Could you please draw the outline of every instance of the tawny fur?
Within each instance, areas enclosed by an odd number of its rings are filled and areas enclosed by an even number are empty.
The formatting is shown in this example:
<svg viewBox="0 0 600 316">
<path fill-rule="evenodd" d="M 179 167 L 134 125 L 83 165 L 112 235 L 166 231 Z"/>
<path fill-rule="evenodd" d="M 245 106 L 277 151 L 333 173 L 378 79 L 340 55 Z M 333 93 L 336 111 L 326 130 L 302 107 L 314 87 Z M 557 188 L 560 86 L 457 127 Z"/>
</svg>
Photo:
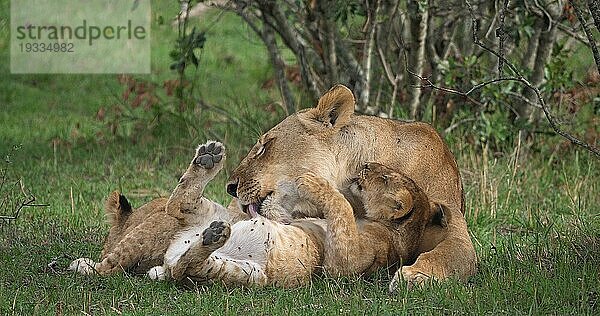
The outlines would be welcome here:
<svg viewBox="0 0 600 316">
<path fill-rule="evenodd" d="M 441 221 L 443 214 L 438 214 L 438 204 L 430 205 L 427 197 L 411 179 L 380 164 L 369 163 L 363 169 L 351 187 L 354 194 L 364 206 L 366 219 L 355 219 L 352 208 L 343 195 L 324 179 L 312 173 L 305 174 L 297 180 L 301 198 L 308 200 L 322 210 L 327 221 L 327 233 L 325 245 L 323 266 L 328 273 L 335 276 L 346 275 L 369 274 L 379 269 L 396 264 L 414 261 L 426 224 L 437 224 L 443 229 Z"/>
<path fill-rule="evenodd" d="M 260 216 L 251 219 L 232 203 L 228 209 L 213 202 L 200 204 L 192 199 L 184 197 L 193 197 L 198 188 L 194 185 L 180 186 L 172 192 L 168 205 L 173 201 L 178 201 L 172 209 L 167 206 L 168 213 L 189 223 L 184 231 L 178 232 L 166 252 L 163 267 L 154 269 L 149 275 L 153 278 L 153 273 L 158 276 L 157 270 L 166 277 L 178 280 L 188 279 L 204 282 L 220 282 L 233 285 L 263 285 L 294 286 L 305 284 L 321 265 L 323 253 L 322 241 L 325 235 L 323 221 L 299 220 L 288 225 Z M 205 175 L 194 167 L 195 159 L 182 177 L 191 183 L 206 183 Z M 214 227 L 222 227 L 217 240 L 209 242 L 203 236 Z M 188 219 L 184 213 L 194 214 Z"/>
<path fill-rule="evenodd" d="M 115 190 L 108 197 L 105 204 L 105 210 L 111 227 L 107 237 L 98 263 L 86 258 L 76 259 L 69 268 L 84 274 L 98 273 L 102 275 L 106 275 L 124 271 L 129 271 L 135 273 L 144 273 L 150 268 L 163 262 L 163 258 L 170 241 L 179 227 L 178 221 L 165 213 L 165 205 L 168 199 L 162 198 L 156 199 L 137 209 L 131 208 L 127 199 Z"/>
<path fill-rule="evenodd" d="M 284 179 L 294 179 L 309 171 L 324 178 L 345 196 L 351 204 L 357 217 L 364 218 L 364 209 L 349 193 L 350 180 L 366 162 L 377 162 L 404 174 L 413 180 L 431 200 L 447 206 L 447 229 L 440 229 L 439 225 L 426 226 L 418 251 L 419 255 L 414 263 L 398 272 L 400 278 L 410 282 L 420 282 L 428 278 L 445 279 L 451 277 L 457 277 L 464 280 L 476 272 L 476 256 L 464 217 L 464 201 L 461 179 L 454 157 L 437 132 L 429 124 L 416 122 L 405 122 L 369 116 L 354 115 L 354 98 L 350 89 L 338 84 L 322 96 L 316 107 L 300 111 L 288 117 L 263 135 L 231 175 L 229 187 L 243 205 L 260 202 L 277 191 L 278 182 Z M 323 217 L 319 208 L 305 208 L 306 216 Z"/>
<path fill-rule="evenodd" d="M 72 262 L 69 269 L 85 274 L 97 273 L 104 275 L 127 271 L 139 274 L 146 273 L 150 268 L 163 264 L 165 254 L 173 238 L 182 231 L 197 223 L 198 208 L 202 208 L 202 213 L 219 213 L 215 218 L 244 218 L 244 214 L 234 211 L 222 211 L 223 207 L 203 197 L 203 191 L 206 184 L 221 170 L 223 163 L 218 164 L 210 169 L 202 168 L 192 162 L 185 174 L 195 174 L 194 179 L 188 179 L 184 174 L 169 199 L 163 198 L 155 199 L 137 209 L 132 208 L 126 198 L 117 191 L 111 193 L 105 203 L 105 209 L 109 223 L 111 227 L 107 237 L 98 264 L 87 258 L 81 258 Z"/>
<path fill-rule="evenodd" d="M 262 217 L 251 218 L 240 211 L 235 202 L 226 208 L 202 196 L 203 188 L 222 168 L 225 157 L 209 170 L 198 164 L 200 146 L 188 168 L 168 199 L 157 199 L 135 210 L 130 208 L 126 199 L 117 192 L 113 192 L 106 201 L 106 209 L 111 227 L 99 264 L 87 258 L 76 259 L 69 269 L 85 274 L 109 274 L 121 271 L 140 272 L 143 266 L 150 278 L 218 282 L 235 285 L 265 285 L 294 286 L 306 283 L 321 264 L 323 253 L 324 225 L 322 220 L 300 220 L 288 225 Z M 218 239 L 208 243 L 203 242 L 203 235 L 211 226 L 212 222 L 222 222 L 223 228 Z"/>
<path fill-rule="evenodd" d="M 152 254 L 160 262 L 147 273 L 153 279 L 193 280 L 204 282 L 221 282 L 233 285 L 273 285 L 289 287 L 305 284 L 323 265 L 328 272 L 335 275 L 366 274 L 398 261 L 398 257 L 408 261 L 414 253 L 422 228 L 430 219 L 426 198 L 403 182 L 392 181 L 396 174 L 387 169 L 380 170 L 371 165 L 372 172 L 361 172 L 358 182 L 365 189 L 357 193 L 359 200 L 367 207 L 367 217 L 372 219 L 355 221 L 351 206 L 342 195 L 321 177 L 306 174 L 295 181 L 296 201 L 304 199 L 323 211 L 327 219 L 296 219 L 288 225 L 260 216 L 251 219 L 234 206 L 226 208 L 201 196 L 205 186 L 222 167 L 223 160 L 210 171 L 196 164 L 198 152 L 168 200 L 158 199 L 134 211 L 130 210 L 124 197 L 115 192 L 107 200 L 107 210 L 112 226 L 100 264 L 84 258 L 74 261 L 75 269 L 82 273 L 98 272 L 104 274 L 117 272 L 116 268 L 129 271 L 133 265 L 149 267 L 150 261 L 143 261 Z M 399 195 L 398 200 L 412 209 L 411 216 L 398 223 L 391 222 L 399 216 L 405 216 L 407 212 L 392 209 L 396 204 L 386 203 L 385 194 Z M 386 175 L 391 179 L 385 186 L 370 180 Z M 287 204 L 294 206 L 293 192 L 287 192 Z M 418 229 L 410 223 L 422 223 Z M 282 216 L 274 211 L 274 219 Z M 204 237 L 211 232 L 211 238 Z M 283 213 L 288 211 L 278 207 Z"/>
<path fill-rule="evenodd" d="M 150 223 L 155 213 L 158 222 L 167 223 L 167 227 L 143 226 L 136 220 L 115 229 L 118 242 L 108 243 L 101 262 L 93 267 L 111 273 L 118 267 L 126 270 L 144 261 L 139 253 L 155 253 L 154 249 L 135 246 L 146 238 L 133 235 L 153 236 L 159 229 L 174 235 L 164 257 L 164 265 L 151 270 L 165 277 L 174 272 L 177 278 L 186 277 L 237 284 L 278 284 L 290 286 L 304 283 L 318 269 L 325 257 L 326 224 L 324 220 L 292 220 L 299 216 L 324 217 L 323 210 L 336 210 L 341 204 L 346 212 L 339 227 L 349 226 L 348 202 L 357 217 L 364 219 L 368 210 L 349 190 L 353 177 L 368 160 L 383 164 L 411 178 L 430 199 L 446 206 L 446 228 L 432 222 L 426 226 L 417 250 L 418 257 L 413 265 L 402 267 L 396 274 L 390 288 L 395 288 L 400 280 L 418 283 L 430 278 L 443 279 L 454 276 L 464 279 L 475 272 L 476 258 L 463 215 L 464 210 L 461 181 L 454 158 L 440 137 L 431 126 L 421 123 L 408 123 L 353 114 L 354 102 L 352 94 L 346 87 L 336 86 L 323 96 L 316 108 L 305 110 L 289 117 L 262 136 L 231 176 L 238 200 L 227 208 L 200 196 L 205 185 L 222 168 L 222 163 L 210 171 L 204 171 L 193 162 L 168 201 L 150 202 L 158 212 L 140 212 L 139 218 Z M 262 203 L 283 196 L 278 190 L 278 182 L 296 179 L 308 171 L 322 177 L 346 198 L 345 202 L 335 196 L 339 203 L 316 208 L 313 203 L 300 203 L 290 206 L 292 212 L 283 217 L 290 225 L 264 218 L 250 219 L 240 211 L 252 203 Z M 202 235 L 213 221 L 223 221 L 231 227 L 231 234 L 223 244 L 203 244 Z M 72 264 L 89 265 L 91 260 L 82 258 Z M 170 240 L 166 238 L 159 241 L 159 249 Z M 363 268 L 358 264 L 352 271 L 358 271 Z M 160 216 L 168 216 L 168 220 L 160 220 Z M 375 245 L 390 245 L 384 241 Z M 92 270 L 84 269 L 74 268 L 81 272 Z M 385 248 L 375 253 L 386 253 Z M 365 225 L 358 221 L 357 226 Z"/>
</svg>

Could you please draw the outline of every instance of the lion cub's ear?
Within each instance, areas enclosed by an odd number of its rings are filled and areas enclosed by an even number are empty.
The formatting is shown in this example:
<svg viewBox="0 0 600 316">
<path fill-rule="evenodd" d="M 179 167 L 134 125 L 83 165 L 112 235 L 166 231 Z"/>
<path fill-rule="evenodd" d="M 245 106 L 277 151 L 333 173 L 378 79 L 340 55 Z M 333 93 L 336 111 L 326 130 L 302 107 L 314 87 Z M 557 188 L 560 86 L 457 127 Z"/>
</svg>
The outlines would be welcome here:
<svg viewBox="0 0 600 316">
<path fill-rule="evenodd" d="M 344 126 L 349 122 L 350 118 L 354 111 L 355 101 L 352 91 L 344 85 L 338 84 L 333 87 L 320 98 L 316 107 L 317 108 L 311 109 L 312 119 L 319 121 L 325 126 L 330 127 L 340 128 Z"/>
<path fill-rule="evenodd" d="M 437 225 L 442 227 L 445 228 L 447 227 L 447 217 L 448 211 L 447 206 L 446 206 L 442 204 L 432 202 L 431 205 L 432 214 L 432 218 L 431 222 L 433 225 Z"/>
<path fill-rule="evenodd" d="M 121 195 L 119 191 L 113 191 L 106 200 L 105 205 L 105 211 L 108 217 L 109 221 L 111 225 L 115 225 L 121 222 L 127 218 L 132 212 L 132 208 L 129 202 L 125 196 Z"/>
<path fill-rule="evenodd" d="M 398 221 L 406 218 L 413 211 L 414 207 L 414 203 L 413 196 L 411 192 L 405 188 L 396 192 L 396 203 L 391 214 L 392 218 L 390 219 L 393 221 Z"/>
</svg>

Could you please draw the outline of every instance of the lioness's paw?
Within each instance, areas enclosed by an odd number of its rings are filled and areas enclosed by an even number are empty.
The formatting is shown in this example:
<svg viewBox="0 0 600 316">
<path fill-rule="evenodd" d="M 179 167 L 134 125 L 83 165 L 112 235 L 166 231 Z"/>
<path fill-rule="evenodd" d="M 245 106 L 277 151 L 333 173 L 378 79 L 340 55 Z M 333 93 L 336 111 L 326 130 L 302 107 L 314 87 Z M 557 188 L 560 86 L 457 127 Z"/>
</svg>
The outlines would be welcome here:
<svg viewBox="0 0 600 316">
<path fill-rule="evenodd" d="M 389 293 L 392 294 L 396 292 L 398 288 L 405 285 L 409 290 L 416 286 L 421 286 L 431 279 L 428 275 L 409 266 L 404 266 L 399 269 L 395 274 L 389 286 Z"/>
<path fill-rule="evenodd" d="M 96 264 L 92 259 L 86 258 L 81 258 L 74 260 L 69 266 L 68 270 L 71 271 L 79 273 L 84 275 L 88 275 L 96 273 L 96 272 L 95 268 Z"/>
<path fill-rule="evenodd" d="M 196 152 L 196 156 L 193 161 L 194 164 L 206 169 L 212 169 L 216 165 L 220 163 L 223 159 L 225 147 L 222 143 L 214 141 L 208 141 L 207 143 L 203 144 L 198 147 Z"/>
<path fill-rule="evenodd" d="M 208 228 L 205 229 L 202 234 L 203 239 L 201 244 L 206 245 L 222 244 L 229 238 L 230 232 L 230 224 L 220 221 L 213 221 Z"/>
</svg>

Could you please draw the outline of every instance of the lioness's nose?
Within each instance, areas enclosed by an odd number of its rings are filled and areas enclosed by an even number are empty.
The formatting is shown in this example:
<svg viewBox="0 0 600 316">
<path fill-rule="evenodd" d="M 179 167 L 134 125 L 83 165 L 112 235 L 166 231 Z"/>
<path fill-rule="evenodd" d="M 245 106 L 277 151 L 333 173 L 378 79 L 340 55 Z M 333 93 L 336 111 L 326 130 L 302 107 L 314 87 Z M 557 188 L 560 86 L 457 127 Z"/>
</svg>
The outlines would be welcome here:
<svg viewBox="0 0 600 316">
<path fill-rule="evenodd" d="M 227 184 L 226 189 L 227 193 L 234 197 L 238 197 L 237 196 L 238 180 L 236 179 L 234 180 L 232 180 Z"/>
</svg>

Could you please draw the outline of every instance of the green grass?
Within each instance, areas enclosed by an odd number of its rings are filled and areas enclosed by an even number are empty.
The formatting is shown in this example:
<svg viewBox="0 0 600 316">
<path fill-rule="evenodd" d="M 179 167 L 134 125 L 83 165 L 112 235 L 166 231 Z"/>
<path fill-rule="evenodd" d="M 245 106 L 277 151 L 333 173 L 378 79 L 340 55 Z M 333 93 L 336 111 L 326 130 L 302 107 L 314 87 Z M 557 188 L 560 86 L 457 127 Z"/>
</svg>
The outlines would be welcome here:
<svg viewBox="0 0 600 316">
<path fill-rule="evenodd" d="M 65 273 L 64 269 L 72 259 L 83 256 L 98 257 L 107 228 L 102 209 L 103 200 L 110 191 L 120 188 L 136 206 L 170 191 L 190 159 L 193 147 L 210 136 L 223 140 L 229 147 L 229 160 L 225 171 L 209 186 L 207 195 L 223 204 L 230 201 L 223 189 L 227 174 L 247 151 L 258 135 L 283 117 L 281 110 L 271 111 L 271 104 L 277 101 L 277 90 L 260 90 L 261 84 L 271 76 L 266 55 L 257 38 L 232 15 L 225 15 L 209 33 L 199 72 L 199 90 L 206 101 L 226 109 L 235 119 L 212 112 L 195 113 L 200 131 L 172 125 L 182 123 L 174 118 L 166 119 L 152 132 L 132 129 L 127 136 L 110 136 L 104 123 L 95 119 L 97 109 L 118 104 L 123 88 L 112 75 L 9 75 L 7 21 L 9 0 L 0 1 L 0 155 L 11 154 L 10 172 L 21 177 L 40 202 L 51 206 L 24 209 L 17 221 L 0 223 L 0 315 L 63 314 L 200 314 L 395 314 L 598 314 L 600 289 L 600 163 L 588 154 L 573 148 L 556 153 L 535 153 L 515 160 L 510 154 L 495 159 L 463 144 L 455 144 L 453 148 L 464 176 L 468 222 L 480 261 L 478 274 L 465 284 L 452 281 L 400 293 L 395 296 L 387 296 L 388 275 L 383 273 L 367 279 L 315 279 L 311 286 L 295 289 L 229 289 L 219 285 L 187 289 L 172 283 L 154 283 L 144 278 L 127 276 L 87 277 Z M 170 25 L 153 25 L 153 74 L 142 78 L 159 82 L 174 76 L 168 69 L 168 52 L 176 35 Z M 175 16 L 176 4 L 154 4 L 154 15 Z M 212 11 L 199 23 L 204 26 L 218 16 Z M 54 259 L 57 263 L 54 271 L 47 266 Z M 21 145 L 20 149 L 12 153 L 12 145 Z M 149 117 L 142 111 L 137 111 L 142 118 Z"/>
</svg>

